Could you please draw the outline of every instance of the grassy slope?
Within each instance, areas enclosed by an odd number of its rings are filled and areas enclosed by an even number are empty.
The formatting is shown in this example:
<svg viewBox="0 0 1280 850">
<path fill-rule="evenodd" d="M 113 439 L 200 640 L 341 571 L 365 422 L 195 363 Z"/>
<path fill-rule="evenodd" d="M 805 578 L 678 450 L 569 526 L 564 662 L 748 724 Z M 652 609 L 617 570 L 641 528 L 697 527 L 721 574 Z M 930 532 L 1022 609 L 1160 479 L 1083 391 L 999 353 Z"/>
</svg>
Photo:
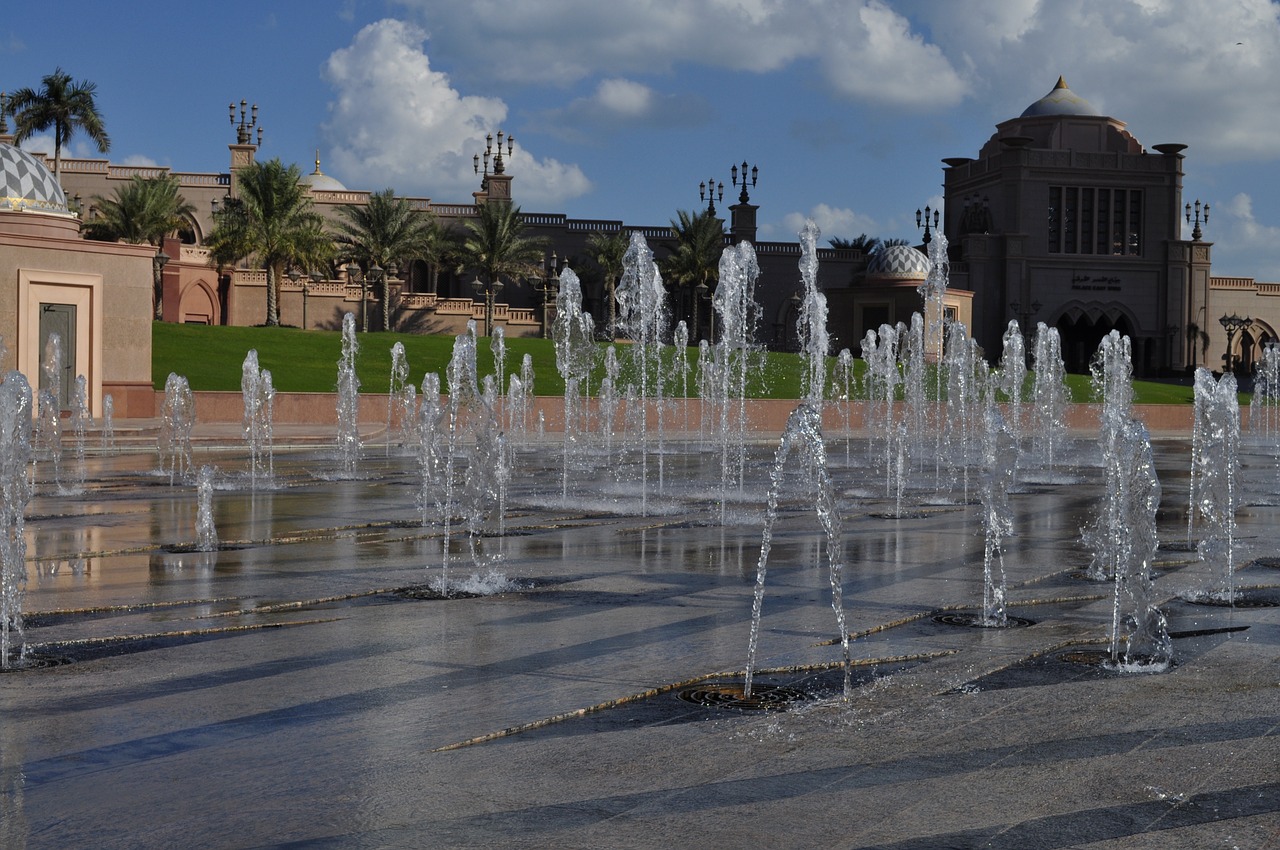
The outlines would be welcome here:
<svg viewBox="0 0 1280 850">
<path fill-rule="evenodd" d="M 250 349 L 257 349 L 260 367 L 271 371 L 274 387 L 281 392 L 334 392 L 341 349 L 341 333 L 287 328 L 202 326 L 158 322 L 153 325 L 152 354 L 154 386 L 162 391 L 170 371 L 186 376 L 193 390 L 239 391 L 243 360 Z M 393 344 L 398 341 L 404 345 L 412 383 L 419 384 L 426 371 L 439 372 L 442 380 L 453 349 L 454 337 L 387 333 L 358 334 L 357 369 L 363 392 L 387 392 Z M 518 369 L 525 353 L 531 355 L 535 376 L 535 393 L 541 396 L 562 394 L 564 384 L 556 369 L 554 346 L 549 340 L 515 338 L 507 340 L 507 373 Z M 797 398 L 800 393 L 801 362 L 796 355 L 769 354 L 763 368 L 763 385 L 755 388 L 752 395 L 773 398 Z M 1191 403 L 1193 396 L 1192 387 L 1140 381 L 1135 383 L 1136 403 Z M 1088 375 L 1070 375 L 1067 382 L 1074 402 L 1092 401 Z M 493 373 L 493 359 L 488 339 L 479 339 L 477 358 L 480 376 Z M 697 350 L 689 349 L 689 357 L 696 369 Z M 600 371 L 591 380 L 591 390 L 599 386 Z M 864 367 L 861 361 L 854 361 L 859 376 Z M 625 354 L 626 346 L 619 346 L 619 355 Z"/>
</svg>

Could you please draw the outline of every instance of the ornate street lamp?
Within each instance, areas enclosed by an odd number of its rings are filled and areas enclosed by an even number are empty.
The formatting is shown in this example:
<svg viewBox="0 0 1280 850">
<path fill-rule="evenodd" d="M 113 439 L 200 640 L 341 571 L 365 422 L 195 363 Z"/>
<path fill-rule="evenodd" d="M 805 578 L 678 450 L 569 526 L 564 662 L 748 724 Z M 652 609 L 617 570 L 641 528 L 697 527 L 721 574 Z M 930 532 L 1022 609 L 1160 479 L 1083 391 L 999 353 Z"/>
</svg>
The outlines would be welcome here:
<svg viewBox="0 0 1280 850">
<path fill-rule="evenodd" d="M 1226 352 L 1223 357 L 1224 363 L 1224 371 L 1234 371 L 1233 343 L 1235 335 L 1251 326 L 1253 320 L 1248 317 L 1241 318 L 1236 313 L 1229 315 L 1223 315 L 1219 320 L 1227 334 Z"/>
<path fill-rule="evenodd" d="M 561 269 L 557 254 L 553 251 L 545 265 L 543 275 L 536 288 L 541 295 L 541 315 L 540 319 L 542 338 L 551 338 L 551 323 L 548 318 L 551 300 L 558 296 L 559 284 L 559 273 Z"/>
<path fill-rule="evenodd" d="M 385 283 L 385 270 L 374 261 L 365 276 L 368 285 L 376 286 L 380 281 Z M 366 302 L 364 296 L 364 287 L 362 287 L 362 323 L 364 332 L 368 332 L 367 311 Z"/>
<path fill-rule="evenodd" d="M 713 177 L 709 182 L 700 183 L 700 200 L 708 202 L 707 212 L 714 217 L 715 213 L 715 203 L 718 190 L 718 200 L 723 201 L 724 186 L 721 181 L 718 185 Z"/>
<path fill-rule="evenodd" d="M 503 154 L 504 135 L 506 143 L 507 157 L 512 156 L 514 143 L 514 135 L 506 136 L 503 131 L 498 130 L 496 152 L 494 146 L 494 138 L 492 134 L 486 134 L 486 146 L 483 156 L 483 173 L 481 169 L 481 155 L 476 153 L 473 157 L 473 166 L 476 174 L 482 175 L 481 190 L 487 190 L 489 175 L 503 175 L 505 170 Z M 492 160 L 492 170 L 489 168 Z"/>
<path fill-rule="evenodd" d="M 348 283 L 358 283 L 361 289 L 360 304 L 361 323 L 362 331 L 367 332 L 366 297 L 367 293 L 367 280 L 358 266 L 353 263 L 349 263 L 345 268 L 348 276 Z"/>
<path fill-rule="evenodd" d="M 748 185 L 748 162 L 744 160 L 741 166 L 741 189 L 739 197 L 739 203 L 745 204 L 749 202 Z M 757 185 L 758 171 L 758 167 L 750 166 L 750 184 L 753 188 Z M 739 170 L 737 165 L 731 166 L 731 179 L 734 186 L 739 186 Z"/>
<path fill-rule="evenodd" d="M 301 272 L 291 264 L 286 274 L 286 275 L 294 285 L 297 285 L 299 280 L 302 276 Z M 303 314 L 304 312 L 303 325 L 305 330 L 305 283 L 303 286 Z"/>
<path fill-rule="evenodd" d="M 504 285 L 501 280 L 495 280 L 487 284 L 483 282 L 477 276 L 470 285 L 477 294 L 484 293 L 484 336 L 492 336 L 494 305 L 495 295 L 503 289 Z"/>
<path fill-rule="evenodd" d="M 1202 231 L 1201 226 L 1202 222 L 1207 225 L 1209 218 L 1210 207 L 1208 203 L 1203 203 L 1203 218 L 1202 215 L 1202 205 L 1200 200 L 1196 199 L 1194 203 L 1194 220 L 1193 217 L 1193 207 L 1191 203 L 1186 204 L 1186 219 L 1188 223 L 1194 223 L 1192 234 L 1193 241 L 1200 241 L 1202 237 Z"/>
<path fill-rule="evenodd" d="M 932 240 L 931 227 L 930 219 L 932 215 L 932 228 L 937 229 L 940 217 L 938 210 L 932 210 L 927 204 L 922 212 L 919 208 L 916 212 L 916 223 L 918 229 L 923 228 L 923 244 L 927 247 Z"/>
</svg>

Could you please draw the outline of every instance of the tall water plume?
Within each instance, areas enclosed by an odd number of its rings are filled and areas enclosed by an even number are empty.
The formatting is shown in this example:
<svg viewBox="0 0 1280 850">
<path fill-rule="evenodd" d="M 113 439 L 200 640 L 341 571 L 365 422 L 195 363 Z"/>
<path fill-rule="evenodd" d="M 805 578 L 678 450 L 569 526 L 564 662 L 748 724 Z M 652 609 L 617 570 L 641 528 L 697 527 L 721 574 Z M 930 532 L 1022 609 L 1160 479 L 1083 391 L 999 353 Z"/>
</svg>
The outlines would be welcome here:
<svg viewBox="0 0 1280 850">
<path fill-rule="evenodd" d="M 255 490 L 260 486 L 271 486 L 274 470 L 274 439 L 273 430 L 274 398 L 275 394 L 271 372 L 260 367 L 256 350 L 250 349 L 243 362 L 241 386 L 243 409 L 242 429 L 249 455 L 249 476 L 251 489 Z"/>
<path fill-rule="evenodd" d="M 1228 371 L 1215 382 L 1209 372 L 1202 367 L 1197 370 L 1194 390 L 1196 413 L 1193 436 L 1193 460 L 1191 489 L 1190 524 L 1199 530 L 1201 536 L 1197 549 L 1200 560 L 1213 566 L 1213 576 L 1203 594 L 1220 601 L 1234 604 L 1236 595 L 1235 582 L 1235 565 L 1237 542 L 1235 535 L 1235 516 L 1238 505 L 1237 481 L 1239 465 L 1240 421 L 1236 378 Z"/>
<path fill-rule="evenodd" d="M 867 385 L 867 394 L 871 408 L 869 419 L 878 424 L 872 431 L 884 436 L 883 450 L 885 477 L 885 494 L 889 495 L 891 479 L 893 434 L 895 430 L 895 403 L 902 378 L 898 363 L 898 336 L 896 328 L 887 324 L 882 324 L 878 332 L 868 331 L 862 343 L 862 354 L 867 366 L 865 378 Z"/>
<path fill-rule="evenodd" d="M 0 669 L 21 666 L 26 656 L 22 607 L 25 593 L 26 566 L 25 511 L 31 495 L 30 471 L 32 459 L 31 430 L 33 393 L 23 373 L 11 371 L 0 384 L 0 528 L 0 607 Z"/>
<path fill-rule="evenodd" d="M 213 515 L 212 500 L 215 471 L 213 466 L 206 464 L 201 466 L 197 479 L 197 512 L 195 549 L 199 552 L 212 552 L 218 549 L 218 538 Z"/>
<path fill-rule="evenodd" d="M 1118 565 L 1116 535 L 1124 533 L 1119 524 L 1121 513 L 1116 494 L 1120 493 L 1122 485 L 1118 479 L 1117 444 L 1131 417 L 1133 392 L 1130 339 L 1113 330 L 1102 341 L 1090 364 L 1095 394 L 1102 399 L 1100 441 L 1107 499 L 1100 505 L 1100 512 L 1082 531 L 1082 540 L 1094 556 L 1086 574 L 1093 580 L 1115 581 Z"/>
<path fill-rule="evenodd" d="M 1158 543 L 1156 520 L 1162 489 L 1155 469 L 1149 435 L 1144 425 L 1134 418 L 1124 422 L 1106 462 L 1107 489 L 1099 508 L 1099 534 L 1096 542 L 1105 548 L 1095 554 L 1095 559 L 1107 562 L 1115 582 L 1110 647 L 1110 664 L 1124 672 L 1165 670 L 1172 659 L 1172 642 L 1167 631 L 1166 618 L 1155 604 L 1151 565 Z"/>
<path fill-rule="evenodd" d="M 171 372 L 166 380 L 165 395 L 161 410 L 161 426 L 158 439 L 160 470 L 162 474 L 167 473 L 171 484 L 176 480 L 186 480 L 192 472 L 192 455 L 191 434 L 195 419 L 195 401 L 186 378 Z"/>
<path fill-rule="evenodd" d="M 50 480 L 55 490 L 61 489 L 62 440 L 61 435 L 61 395 L 63 364 L 61 339 L 58 333 L 50 333 L 46 340 L 41 367 L 41 385 L 36 395 L 37 417 L 35 437 L 35 457 L 49 460 L 51 468 Z"/>
<path fill-rule="evenodd" d="M 659 461 L 659 486 L 662 479 L 662 440 L 661 427 L 662 405 L 661 340 L 667 322 L 666 295 L 653 254 L 641 233 L 633 232 L 623 260 L 623 273 L 616 290 L 620 330 L 635 343 L 631 346 L 632 370 L 638 403 L 634 407 L 628 403 L 628 415 L 633 417 L 640 446 L 641 466 L 642 512 L 647 514 L 648 474 L 651 441 L 649 437 L 649 400 L 653 399 L 658 415 L 658 438 L 653 449 Z"/>
<path fill-rule="evenodd" d="M 735 488 L 742 491 L 746 445 L 746 400 L 749 377 L 756 351 L 755 340 L 760 307 L 755 298 L 755 290 L 760 271 L 754 248 L 750 242 L 743 241 L 722 251 L 719 267 L 719 278 L 712 302 L 719 319 L 720 337 L 713 347 L 717 385 L 714 397 L 718 412 L 718 441 L 721 448 L 721 520 L 724 520 L 728 492 Z"/>
<path fill-rule="evenodd" d="M 71 396 L 71 416 L 75 462 L 73 466 L 70 492 L 79 493 L 84 491 L 86 476 L 86 430 L 94 425 L 89 409 L 87 378 L 83 375 L 77 375 L 74 381 Z"/>
<path fill-rule="evenodd" d="M 1067 437 L 1065 414 L 1070 400 L 1065 378 L 1065 367 L 1062 356 L 1060 336 L 1057 329 L 1040 322 L 1037 326 L 1034 350 L 1033 400 L 1031 433 L 1034 454 L 1045 469 L 1052 471 Z"/>
<path fill-rule="evenodd" d="M 983 512 L 984 546 L 983 575 L 984 579 L 983 626 L 1004 628 L 1008 623 L 1006 607 L 1007 590 L 1003 556 L 1003 540 L 1013 533 L 1013 513 L 1009 498 L 1016 474 L 1016 439 L 1006 424 L 995 401 L 995 392 L 988 392 L 985 411 L 983 437 L 984 471 L 980 489 Z"/>
<path fill-rule="evenodd" d="M 343 476 L 349 478 L 355 476 L 360 457 L 361 445 L 358 424 L 360 382 L 356 372 L 355 363 L 359 348 L 356 336 L 354 314 L 345 313 L 343 317 L 341 351 L 337 374 L 337 418 L 338 424 L 336 437 L 337 451 Z"/>
<path fill-rule="evenodd" d="M 1021 329 L 1017 321 L 1010 321 L 1002 338 L 1003 347 L 1001 361 L 997 372 L 999 388 L 1005 395 L 1007 407 L 1006 423 L 1015 440 L 1015 451 L 1019 450 L 1024 432 L 1024 390 L 1027 374 L 1025 340 Z"/>
<path fill-rule="evenodd" d="M 393 442 L 403 445 L 408 442 L 413 424 L 413 407 L 416 403 L 416 391 L 409 379 L 409 366 L 402 341 L 396 341 L 391 348 L 391 364 L 389 382 L 386 434 L 386 451 L 389 456 Z"/>
<path fill-rule="evenodd" d="M 561 273 L 555 320 L 552 328 L 557 368 L 565 383 L 563 402 L 563 442 L 561 496 L 567 498 L 571 468 L 581 461 L 582 442 L 588 430 L 582 410 L 582 396 L 585 383 L 588 379 L 595 361 L 594 322 L 592 315 L 583 310 L 581 286 L 577 274 L 567 266 Z"/>
<path fill-rule="evenodd" d="M 790 415 L 775 455 L 767 498 L 767 506 L 752 606 L 752 623 L 748 647 L 748 657 L 743 698 L 750 699 L 761 620 L 768 561 L 781 492 L 790 459 L 794 452 L 801 467 L 803 480 L 813 482 L 816 488 L 814 507 L 825 535 L 826 554 L 829 568 L 828 577 L 844 662 L 843 697 L 848 700 L 851 692 L 851 677 L 848 635 L 843 606 L 843 547 L 841 526 L 835 503 L 834 490 L 826 467 L 826 451 L 821 430 L 821 413 L 808 403 L 802 403 Z"/>
<path fill-rule="evenodd" d="M 817 244 L 821 229 L 811 220 L 807 220 L 798 234 L 801 248 L 800 271 L 802 300 L 797 317 L 797 337 L 800 342 L 800 350 L 805 366 L 802 384 L 802 396 L 806 403 L 821 412 L 826 384 L 826 360 L 831 346 L 827 326 L 828 310 L 827 301 L 817 282 L 818 265 Z"/>
</svg>

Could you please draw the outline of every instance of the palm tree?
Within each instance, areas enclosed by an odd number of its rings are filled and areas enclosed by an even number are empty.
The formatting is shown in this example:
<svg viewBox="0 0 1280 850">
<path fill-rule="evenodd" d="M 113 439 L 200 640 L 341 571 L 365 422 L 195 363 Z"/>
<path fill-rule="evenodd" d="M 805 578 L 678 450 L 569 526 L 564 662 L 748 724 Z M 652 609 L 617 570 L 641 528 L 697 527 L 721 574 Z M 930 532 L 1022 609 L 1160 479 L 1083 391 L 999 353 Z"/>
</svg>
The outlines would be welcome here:
<svg viewBox="0 0 1280 850">
<path fill-rule="evenodd" d="M 881 244 L 881 240 L 863 233 L 852 239 L 836 237 L 828 240 L 831 247 L 838 249 L 855 249 L 861 251 L 864 255 L 868 255 L 875 251 Z"/>
<path fill-rule="evenodd" d="M 659 263 L 665 283 L 679 288 L 679 318 L 689 317 L 692 298 L 699 297 L 699 286 L 706 287 L 700 291 L 714 290 L 718 280 L 719 260 L 724 247 L 723 222 L 707 210 L 694 214 L 679 209 L 678 221 L 672 220 L 671 225 L 676 241 L 675 251 Z M 694 338 L 701 338 L 698 328 L 694 328 Z"/>
<path fill-rule="evenodd" d="M 236 172 L 239 194 L 215 214 L 215 227 L 206 242 L 214 262 L 220 264 L 251 259 L 267 272 L 266 326 L 279 325 L 279 286 L 285 268 L 290 265 L 308 269 L 320 268 L 333 255 L 333 241 L 324 231 L 322 218 L 315 210 L 297 165 L 284 166 L 278 158 L 267 162 L 254 162 Z"/>
<path fill-rule="evenodd" d="M 412 260 L 425 258 L 431 249 L 437 229 L 433 215 L 416 211 L 406 198 L 397 198 L 391 188 L 370 195 L 367 205 L 362 206 L 348 205 L 340 206 L 335 239 L 340 251 L 367 271 L 375 266 L 384 269 L 381 275 L 382 324 L 384 331 L 390 330 L 389 269 L 397 265 L 405 268 Z"/>
<path fill-rule="evenodd" d="M 629 246 L 629 235 L 620 229 L 610 234 L 598 231 L 591 233 L 587 241 L 587 247 L 590 256 L 600 267 L 603 273 L 608 309 L 607 333 L 610 340 L 616 337 L 616 285 L 623 271 L 623 259 Z"/>
<path fill-rule="evenodd" d="M 541 274 L 546 241 L 524 235 L 524 226 L 519 207 L 503 202 L 485 202 L 477 205 L 477 217 L 465 221 L 465 231 L 459 251 L 460 271 L 466 268 L 477 269 L 484 277 L 483 285 L 486 298 L 486 335 L 492 333 L 491 300 L 502 285 L 501 277 L 506 276 L 517 282 L 522 278 Z"/>
<path fill-rule="evenodd" d="M 85 80 L 74 82 L 60 67 L 42 79 L 42 87 L 39 91 L 26 87 L 13 92 L 9 102 L 9 110 L 15 120 L 14 142 L 19 145 L 36 134 L 52 127 L 54 131 L 54 175 L 60 179 L 61 151 L 77 130 L 83 131 L 95 144 L 100 152 L 105 153 L 110 149 L 110 140 L 95 101 L 96 84 Z"/>
<path fill-rule="evenodd" d="M 87 238 L 108 241 L 122 241 L 134 244 L 148 244 L 159 247 L 166 236 L 186 225 L 188 216 L 194 214 L 195 208 L 181 196 L 179 179 L 171 174 L 146 179 L 135 174 L 125 186 L 117 187 L 112 198 L 93 196 L 96 213 L 82 228 Z M 153 300 L 154 315 L 157 320 L 162 318 L 162 290 L 161 263 L 156 261 Z"/>
</svg>

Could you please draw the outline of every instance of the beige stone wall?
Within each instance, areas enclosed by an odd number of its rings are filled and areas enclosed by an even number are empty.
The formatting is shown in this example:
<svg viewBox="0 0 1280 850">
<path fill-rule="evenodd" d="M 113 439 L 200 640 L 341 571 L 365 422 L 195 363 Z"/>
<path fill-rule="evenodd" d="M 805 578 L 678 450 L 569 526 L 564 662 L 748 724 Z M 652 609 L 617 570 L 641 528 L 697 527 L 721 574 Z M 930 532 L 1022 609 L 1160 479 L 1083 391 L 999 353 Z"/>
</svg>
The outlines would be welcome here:
<svg viewBox="0 0 1280 850">
<path fill-rule="evenodd" d="M 20 368 L 34 387 L 38 385 L 40 354 L 32 339 L 38 335 L 38 308 L 40 300 L 66 297 L 69 303 L 76 303 L 84 338 L 77 341 L 77 352 L 86 357 L 84 374 L 90 380 L 90 413 L 99 417 L 104 393 L 112 393 L 118 416 L 138 416 L 150 404 L 152 267 L 153 247 L 81 241 L 76 220 L 23 213 L 0 212 L 0 326 L 8 351 L 0 369 Z"/>
</svg>

